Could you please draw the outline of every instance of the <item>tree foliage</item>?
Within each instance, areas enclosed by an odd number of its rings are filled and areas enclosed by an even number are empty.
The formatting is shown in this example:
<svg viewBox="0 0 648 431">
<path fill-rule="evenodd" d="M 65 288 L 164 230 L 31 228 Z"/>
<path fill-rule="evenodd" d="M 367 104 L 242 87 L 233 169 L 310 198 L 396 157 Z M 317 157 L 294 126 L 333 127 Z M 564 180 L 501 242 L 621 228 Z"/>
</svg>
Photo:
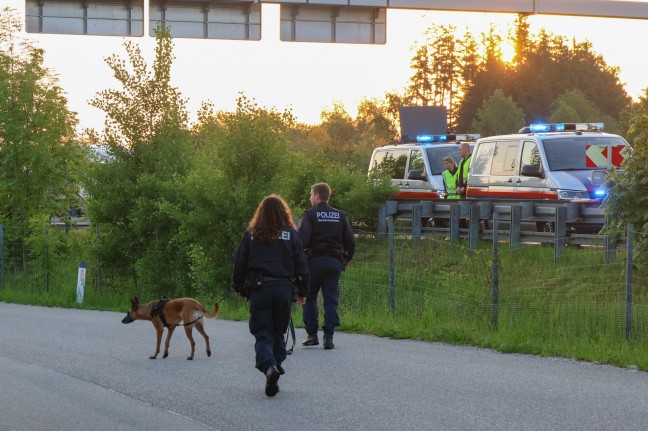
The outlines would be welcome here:
<svg viewBox="0 0 648 431">
<path fill-rule="evenodd" d="M 609 224 L 606 229 L 611 233 L 624 234 L 628 224 L 633 224 L 635 231 L 639 233 L 635 238 L 637 245 L 635 249 L 637 261 L 644 267 L 648 262 L 648 89 L 644 89 L 643 96 L 630 108 L 630 127 L 628 131 L 629 142 L 632 147 L 632 151 L 627 152 L 621 171 L 614 170 L 608 174 L 605 185 L 608 190 L 608 195 L 604 201 L 603 205 Z"/>
<path fill-rule="evenodd" d="M 10 249 L 21 251 L 26 262 L 29 236 L 40 233 L 33 220 L 48 220 L 52 215 L 69 221 L 70 208 L 78 207 L 79 174 L 85 156 L 76 138 L 77 121 L 73 112 L 69 111 L 66 98 L 53 73 L 43 66 L 44 52 L 29 41 L 19 37 L 20 21 L 15 12 L 7 7 L 0 12 L 0 223 L 5 224 L 5 237 Z"/>
<path fill-rule="evenodd" d="M 501 89 L 497 89 L 493 94 L 483 105 L 477 112 L 475 119 L 470 129 L 484 136 L 488 136 L 515 133 L 525 125 L 524 114 L 522 110 L 515 103 L 510 96 L 506 97 Z"/>
<path fill-rule="evenodd" d="M 161 26 L 157 28 L 155 57 L 150 69 L 137 46 L 129 40 L 124 44 L 129 61 L 114 54 L 106 60 L 121 88 L 101 91 L 90 103 L 106 113 L 106 124 L 101 142 L 109 148 L 110 158 L 105 162 L 96 164 L 88 178 L 86 186 L 89 197 L 88 211 L 93 222 L 101 225 L 101 255 L 105 263 L 114 267 L 133 269 L 132 274 L 139 286 L 153 286 L 166 293 L 183 294 L 188 282 L 186 275 L 186 243 L 179 233 L 179 215 L 186 211 L 186 203 L 179 189 L 190 167 L 190 134 L 188 129 L 186 103 L 181 97 L 179 91 L 171 85 L 171 69 L 173 58 L 173 44 L 167 28 Z M 159 269 L 164 267 L 164 275 Z"/>
</svg>

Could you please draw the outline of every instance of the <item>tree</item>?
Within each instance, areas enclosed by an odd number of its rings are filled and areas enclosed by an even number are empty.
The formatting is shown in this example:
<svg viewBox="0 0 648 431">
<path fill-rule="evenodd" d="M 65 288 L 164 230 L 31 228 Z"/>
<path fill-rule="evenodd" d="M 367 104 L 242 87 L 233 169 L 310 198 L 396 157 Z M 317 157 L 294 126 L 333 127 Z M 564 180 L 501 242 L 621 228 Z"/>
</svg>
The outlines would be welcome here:
<svg viewBox="0 0 648 431">
<path fill-rule="evenodd" d="M 497 89 L 489 99 L 485 101 L 482 107 L 478 109 L 475 119 L 472 124 L 471 129 L 479 133 L 483 136 L 488 136 L 515 133 L 525 124 L 524 117 L 524 113 L 515 103 L 510 96 L 506 97 L 501 89 Z"/>
<path fill-rule="evenodd" d="M 107 162 L 96 164 L 87 182 L 87 190 L 91 199 L 87 209 L 93 222 L 101 225 L 101 255 L 105 264 L 115 268 L 131 270 L 139 288 L 150 287 L 156 294 L 185 295 L 190 282 L 187 278 L 187 244 L 179 229 L 181 215 L 187 211 L 185 199 L 179 191 L 191 166 L 191 138 L 185 101 L 178 90 L 171 85 L 171 68 L 173 61 L 173 44 L 167 28 L 159 26 L 156 33 L 155 56 L 150 70 L 137 44 L 130 41 L 124 43 L 129 62 L 114 54 L 106 60 L 122 89 L 102 90 L 90 103 L 106 113 L 106 124 L 102 138 L 103 144 L 109 148 L 110 158 Z"/>
<path fill-rule="evenodd" d="M 473 41 L 470 37 L 466 41 L 459 40 L 456 36 L 456 26 L 438 26 L 429 28 L 426 32 L 426 43 L 417 48 L 411 62 L 411 67 L 413 71 L 409 84 L 405 91 L 404 100 L 408 105 L 425 106 L 445 106 L 448 111 L 448 121 L 449 129 L 453 130 L 456 126 L 457 110 L 461 100 L 462 91 L 468 84 L 474 73 L 474 64 L 470 63 L 474 58 Z"/>
<path fill-rule="evenodd" d="M 627 152 L 625 160 L 620 171 L 614 170 L 608 174 L 605 185 L 608 190 L 608 194 L 603 203 L 603 207 L 609 224 L 606 228 L 607 232 L 619 235 L 625 232 L 627 224 L 632 223 L 637 234 L 635 238 L 636 244 L 635 253 L 637 263 L 644 267 L 648 261 L 648 180 L 648 117 L 648 87 L 639 100 L 630 110 L 630 127 L 628 131 L 629 142 L 632 146 L 632 151 Z"/>
<path fill-rule="evenodd" d="M 26 241 L 32 235 L 38 235 L 44 224 L 49 224 L 49 217 L 54 216 L 69 220 L 70 208 L 78 208 L 79 177 L 84 158 L 84 153 L 76 138 L 77 119 L 67 106 L 67 101 L 53 72 L 43 66 L 44 51 L 34 46 L 31 41 L 21 39 L 18 35 L 21 25 L 15 11 L 5 7 L 0 14 L 0 223 L 5 224 L 5 236 L 11 252 L 22 253 L 24 264 L 27 260 L 28 250 Z M 38 219 L 42 223 L 33 223 Z"/>
<path fill-rule="evenodd" d="M 572 41 L 570 45 L 564 37 L 553 35 L 542 29 L 538 35 L 530 35 L 526 18 L 518 17 L 512 37 L 516 45 L 516 55 L 512 65 L 505 65 L 497 49 L 502 38 L 491 29 L 488 33 L 482 36 L 482 46 L 485 52 L 477 61 L 478 66 L 470 85 L 465 88 L 458 115 L 458 130 L 466 130 L 472 123 L 478 110 L 486 98 L 490 97 L 497 88 L 501 89 L 515 101 L 525 114 L 526 123 L 548 121 L 554 101 L 567 91 L 578 90 L 602 113 L 598 119 L 590 118 L 586 121 L 605 121 L 608 131 L 617 131 L 616 124 L 623 110 L 627 108 L 630 100 L 619 79 L 619 69 L 606 64 L 602 57 L 594 52 L 590 43 Z M 559 108 L 567 115 L 567 105 Z"/>
<path fill-rule="evenodd" d="M 618 122 L 610 116 L 601 113 L 597 106 L 579 90 L 571 90 L 562 94 L 552 103 L 551 112 L 548 120 L 553 123 L 563 123 L 570 122 L 574 123 L 593 122 L 604 122 L 607 132 L 616 133 L 619 131 Z"/>
</svg>

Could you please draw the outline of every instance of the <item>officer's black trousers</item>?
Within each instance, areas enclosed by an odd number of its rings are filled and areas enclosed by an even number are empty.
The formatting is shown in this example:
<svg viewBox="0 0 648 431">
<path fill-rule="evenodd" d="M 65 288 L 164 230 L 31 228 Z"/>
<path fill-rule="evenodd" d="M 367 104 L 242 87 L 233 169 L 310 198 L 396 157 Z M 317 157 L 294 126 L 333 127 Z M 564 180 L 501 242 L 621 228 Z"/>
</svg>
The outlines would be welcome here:
<svg viewBox="0 0 648 431">
<path fill-rule="evenodd" d="M 264 281 L 263 287 L 252 291 L 250 298 L 250 314 L 249 327 L 251 334 L 255 336 L 256 368 L 263 372 L 271 365 L 280 365 L 286 358 L 286 346 L 284 337 L 287 330 L 290 319 L 293 294 L 293 286 L 289 280 L 278 280 L 276 281 Z"/>
<path fill-rule="evenodd" d="M 342 270 L 342 263 L 340 259 L 335 257 L 330 257 L 322 256 L 309 259 L 310 281 L 310 286 L 306 301 L 303 307 L 303 318 L 306 330 L 309 335 L 317 335 L 319 324 L 317 298 L 320 289 L 322 293 L 324 311 L 324 323 L 322 327 L 324 334 L 333 335 L 335 328 L 340 324 L 338 312 L 339 290 L 339 283 Z"/>
</svg>

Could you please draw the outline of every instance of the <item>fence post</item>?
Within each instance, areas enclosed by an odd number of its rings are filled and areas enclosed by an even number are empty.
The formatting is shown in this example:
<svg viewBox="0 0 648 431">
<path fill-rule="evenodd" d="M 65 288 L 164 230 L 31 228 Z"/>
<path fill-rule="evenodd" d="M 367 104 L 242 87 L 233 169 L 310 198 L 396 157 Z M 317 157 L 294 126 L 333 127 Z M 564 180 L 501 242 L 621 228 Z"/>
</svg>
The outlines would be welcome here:
<svg viewBox="0 0 648 431">
<path fill-rule="evenodd" d="M 3 226 L 3 224 L 0 224 L 0 289 L 4 288 L 6 283 L 5 272 L 4 249 Z"/>
<path fill-rule="evenodd" d="M 627 235 L 626 246 L 627 252 L 626 275 L 626 303 L 625 336 L 626 340 L 629 340 L 630 336 L 632 319 L 632 282 L 633 274 L 632 270 L 633 264 L 633 247 L 634 227 L 631 222 L 627 227 Z"/>
<path fill-rule="evenodd" d="M 394 266 L 394 216 L 390 214 L 387 218 L 388 235 L 389 265 L 389 302 L 390 310 L 393 314 L 395 311 L 395 290 L 394 281 L 395 281 Z"/>
<path fill-rule="evenodd" d="M 493 300 L 491 321 L 493 326 L 497 329 L 498 325 L 498 314 L 499 292 L 498 286 L 499 260 L 498 235 L 499 227 L 498 229 L 499 221 L 499 214 L 496 210 L 493 214 L 493 267 L 492 271 L 493 289 Z"/>
</svg>

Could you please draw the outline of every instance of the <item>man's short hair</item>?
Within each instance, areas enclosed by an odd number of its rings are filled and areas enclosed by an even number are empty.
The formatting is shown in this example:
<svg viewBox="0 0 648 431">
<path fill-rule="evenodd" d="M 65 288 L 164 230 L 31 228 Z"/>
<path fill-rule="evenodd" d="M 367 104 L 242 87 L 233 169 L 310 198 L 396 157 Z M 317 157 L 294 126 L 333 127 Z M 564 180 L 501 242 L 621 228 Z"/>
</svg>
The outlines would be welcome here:
<svg viewBox="0 0 648 431">
<path fill-rule="evenodd" d="M 321 182 L 314 185 L 313 185 L 311 189 L 314 194 L 318 195 L 321 200 L 325 202 L 328 202 L 330 198 L 331 194 L 331 190 L 330 186 L 326 183 L 325 182 Z"/>
</svg>

